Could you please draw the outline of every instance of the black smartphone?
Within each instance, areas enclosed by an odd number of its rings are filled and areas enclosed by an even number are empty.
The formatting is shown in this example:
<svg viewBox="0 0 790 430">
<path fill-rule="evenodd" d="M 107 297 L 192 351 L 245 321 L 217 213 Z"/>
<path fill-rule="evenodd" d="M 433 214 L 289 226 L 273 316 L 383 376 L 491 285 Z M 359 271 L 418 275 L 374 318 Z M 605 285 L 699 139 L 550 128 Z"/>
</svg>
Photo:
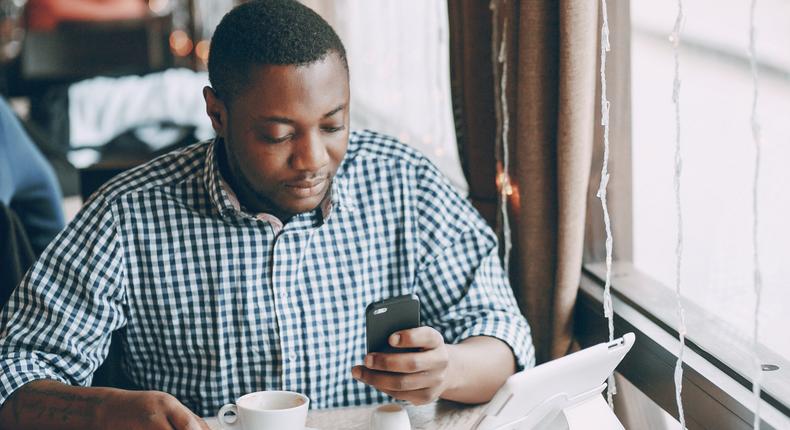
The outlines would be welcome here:
<svg viewBox="0 0 790 430">
<path fill-rule="evenodd" d="M 366 309 L 366 321 L 367 349 L 368 353 L 375 352 L 391 353 L 396 352 L 412 352 L 420 350 L 415 348 L 394 348 L 389 345 L 388 339 L 390 335 L 397 331 L 420 327 L 420 301 L 416 295 L 402 295 L 369 304 Z"/>
</svg>

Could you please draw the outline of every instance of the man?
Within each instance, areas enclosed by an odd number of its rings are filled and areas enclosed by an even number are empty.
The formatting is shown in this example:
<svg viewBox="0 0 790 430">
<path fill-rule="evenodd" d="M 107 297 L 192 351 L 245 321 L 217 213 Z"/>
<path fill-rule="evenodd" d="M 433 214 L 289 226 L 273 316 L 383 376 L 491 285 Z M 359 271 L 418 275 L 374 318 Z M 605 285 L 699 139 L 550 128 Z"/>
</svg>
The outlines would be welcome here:
<svg viewBox="0 0 790 430">
<path fill-rule="evenodd" d="M 207 428 L 198 417 L 214 414 L 219 406 L 255 389 L 284 389 L 305 393 L 318 408 L 367 404 L 397 398 L 419 404 L 441 398 L 470 403 L 486 402 L 512 372 L 534 363 L 529 328 L 518 309 L 499 262 L 495 237 L 481 218 L 424 157 L 394 140 L 371 132 L 349 132 L 349 76 L 343 45 L 327 23 L 307 8 L 291 0 L 248 2 L 225 16 L 214 34 L 209 62 L 210 88 L 204 89 L 205 104 L 218 138 L 165 156 L 117 178 L 102 188 L 33 268 L 4 313 L 0 344 L 0 423 L 3 428 L 43 428 L 182 429 Z M 364 309 L 372 301 L 410 293 L 421 297 L 423 327 L 394 334 L 389 343 L 398 348 L 420 348 L 420 352 L 365 355 Z M 111 331 L 124 328 L 125 373 L 145 392 L 83 387 L 105 355 Z"/>
</svg>

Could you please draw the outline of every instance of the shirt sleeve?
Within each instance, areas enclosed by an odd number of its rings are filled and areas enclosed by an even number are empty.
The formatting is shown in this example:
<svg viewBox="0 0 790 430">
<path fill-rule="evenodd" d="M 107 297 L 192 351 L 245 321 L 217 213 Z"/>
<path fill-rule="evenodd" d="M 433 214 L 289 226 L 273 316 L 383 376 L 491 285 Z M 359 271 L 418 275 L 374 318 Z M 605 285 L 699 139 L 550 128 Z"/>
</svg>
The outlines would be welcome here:
<svg viewBox="0 0 790 430">
<path fill-rule="evenodd" d="M 501 265 L 496 236 L 476 210 L 447 183 L 433 166 L 429 164 L 418 183 L 418 226 L 421 233 L 421 260 L 416 278 L 416 291 L 421 300 L 423 322 L 439 331 L 448 343 L 456 343 L 473 336 L 490 336 L 505 342 L 514 353 L 518 370 L 534 366 L 534 352 L 529 324 L 517 306 L 508 278 Z"/>
<path fill-rule="evenodd" d="M 14 292 L 0 315 L 0 406 L 22 385 L 37 379 L 52 379 L 73 385 L 89 385 L 94 372 L 107 355 L 111 333 L 125 324 L 125 279 L 123 256 L 112 215 L 102 197 L 98 196 L 89 202 L 70 225 L 56 237 L 29 271 Z"/>
</svg>

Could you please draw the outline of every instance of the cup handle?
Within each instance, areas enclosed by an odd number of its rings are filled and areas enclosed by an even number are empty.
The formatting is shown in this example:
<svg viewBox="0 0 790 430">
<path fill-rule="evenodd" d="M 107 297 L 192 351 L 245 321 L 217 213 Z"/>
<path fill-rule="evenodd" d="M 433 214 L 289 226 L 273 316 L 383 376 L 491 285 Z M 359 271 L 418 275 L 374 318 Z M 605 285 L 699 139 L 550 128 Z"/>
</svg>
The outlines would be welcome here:
<svg viewBox="0 0 790 430">
<path fill-rule="evenodd" d="M 239 424 L 238 407 L 234 404 L 227 404 L 221 407 L 217 415 L 218 421 L 222 429 L 235 429 L 239 428 L 238 422 Z M 235 415 L 232 417 L 228 417 L 225 415 L 229 412 L 233 412 Z"/>
</svg>

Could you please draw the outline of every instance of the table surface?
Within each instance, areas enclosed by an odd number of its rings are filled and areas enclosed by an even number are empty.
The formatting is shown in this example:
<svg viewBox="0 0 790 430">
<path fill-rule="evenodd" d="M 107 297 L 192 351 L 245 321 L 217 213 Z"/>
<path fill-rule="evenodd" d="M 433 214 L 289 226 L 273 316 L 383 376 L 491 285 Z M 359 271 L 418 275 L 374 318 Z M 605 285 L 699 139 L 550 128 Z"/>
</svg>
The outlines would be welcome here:
<svg viewBox="0 0 790 430">
<path fill-rule="evenodd" d="M 439 401 L 427 405 L 417 406 L 409 405 L 405 407 L 409 415 L 412 429 L 448 429 L 459 430 L 470 429 L 484 409 L 484 405 L 470 406 L 444 401 Z M 375 409 L 381 405 L 359 407 L 317 410 L 312 410 L 308 413 L 307 426 L 319 430 L 345 429 L 350 430 L 368 430 L 370 416 Z M 216 418 L 207 418 L 207 422 L 211 428 L 217 430 L 221 429 Z"/>
</svg>

